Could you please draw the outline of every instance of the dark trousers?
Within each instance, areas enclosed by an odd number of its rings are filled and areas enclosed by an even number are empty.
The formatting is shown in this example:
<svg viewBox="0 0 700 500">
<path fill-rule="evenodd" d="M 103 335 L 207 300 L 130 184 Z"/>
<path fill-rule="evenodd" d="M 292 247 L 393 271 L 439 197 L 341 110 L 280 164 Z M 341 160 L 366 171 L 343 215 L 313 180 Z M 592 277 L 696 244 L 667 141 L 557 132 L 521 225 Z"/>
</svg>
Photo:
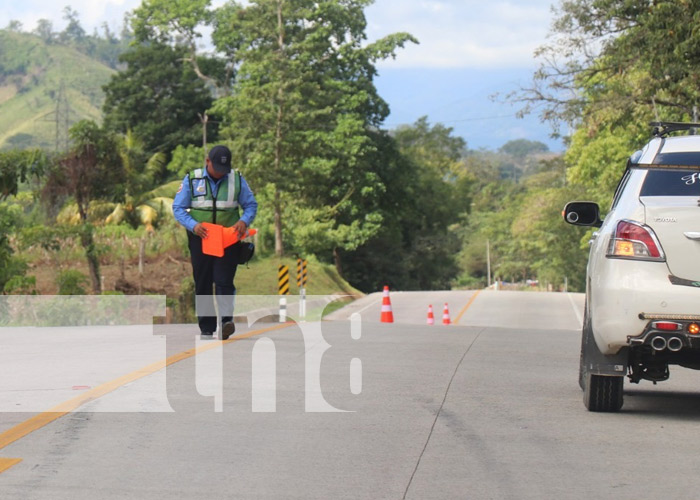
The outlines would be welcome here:
<svg viewBox="0 0 700 500">
<path fill-rule="evenodd" d="M 217 318 L 214 312 L 213 288 L 214 288 L 219 315 L 222 319 L 222 323 L 232 321 L 235 291 L 234 281 L 241 244 L 236 244 L 226 248 L 223 257 L 216 257 L 204 254 L 202 250 L 202 242 L 201 238 L 188 231 L 188 244 L 190 252 L 195 286 L 196 304 L 199 327 L 201 332 L 213 333 L 217 328 Z"/>
</svg>

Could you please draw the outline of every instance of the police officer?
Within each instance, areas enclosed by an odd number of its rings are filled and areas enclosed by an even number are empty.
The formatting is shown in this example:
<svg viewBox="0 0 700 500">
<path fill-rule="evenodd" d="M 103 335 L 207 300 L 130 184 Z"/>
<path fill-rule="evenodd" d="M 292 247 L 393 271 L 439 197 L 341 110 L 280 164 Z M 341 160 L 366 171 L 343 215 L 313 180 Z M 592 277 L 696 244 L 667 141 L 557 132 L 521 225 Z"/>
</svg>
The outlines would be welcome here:
<svg viewBox="0 0 700 500">
<path fill-rule="evenodd" d="M 243 236 L 255 217 L 257 210 L 257 202 L 250 188 L 239 172 L 231 169 L 231 152 L 226 146 L 216 145 L 208 154 L 205 167 L 192 170 L 185 176 L 173 202 L 173 212 L 177 221 L 187 229 L 188 240 L 197 300 L 198 322 L 202 339 L 212 339 L 217 326 L 212 295 L 213 284 L 222 323 L 221 340 L 227 340 L 235 330 L 233 319 L 233 305 L 235 292 L 234 279 L 237 267 L 240 243 L 227 247 L 222 258 L 202 253 L 202 239 L 207 237 L 207 229 L 200 223 L 207 222 L 235 228 L 239 235 Z"/>
</svg>

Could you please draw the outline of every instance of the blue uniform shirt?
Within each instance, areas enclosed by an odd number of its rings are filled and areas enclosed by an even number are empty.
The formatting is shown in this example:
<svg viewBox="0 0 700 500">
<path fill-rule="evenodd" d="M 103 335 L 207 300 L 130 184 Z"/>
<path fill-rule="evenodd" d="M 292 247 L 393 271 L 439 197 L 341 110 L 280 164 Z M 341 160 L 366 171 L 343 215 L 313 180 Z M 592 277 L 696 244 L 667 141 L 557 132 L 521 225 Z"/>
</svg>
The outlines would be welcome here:
<svg viewBox="0 0 700 500">
<path fill-rule="evenodd" d="M 189 175 L 188 173 L 183 180 L 181 185 L 174 199 L 172 207 L 175 219 L 191 233 L 198 222 L 186 211 L 191 205 L 191 199 Z M 249 228 L 255 217 L 257 212 L 257 202 L 252 191 L 242 175 L 241 180 L 240 191 L 238 201 L 243 212 L 240 218 Z M 204 171 L 204 176 L 208 180 L 211 190 L 213 196 L 217 196 L 219 187 L 222 181 L 227 181 L 227 175 L 218 180 L 211 178 L 205 166 Z"/>
</svg>

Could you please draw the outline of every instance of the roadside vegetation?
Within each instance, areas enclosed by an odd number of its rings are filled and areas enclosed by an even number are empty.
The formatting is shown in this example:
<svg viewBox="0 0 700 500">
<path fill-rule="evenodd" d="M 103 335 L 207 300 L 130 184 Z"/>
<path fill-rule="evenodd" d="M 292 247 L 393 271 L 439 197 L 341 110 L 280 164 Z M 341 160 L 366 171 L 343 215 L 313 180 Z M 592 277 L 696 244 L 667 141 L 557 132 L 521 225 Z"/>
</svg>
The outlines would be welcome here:
<svg viewBox="0 0 700 500">
<path fill-rule="evenodd" d="M 531 112 L 536 110 L 558 130 L 571 130 L 565 154 L 551 153 L 541 141 L 510 140 L 497 151 L 473 150 L 448 127 L 425 118 L 390 131 L 381 128 L 389 110 L 374 86 L 375 64 L 417 41 L 410 33 L 396 33 L 366 44 L 364 9 L 371 2 L 338 0 L 285 2 L 258 0 L 241 5 L 231 1 L 215 9 L 205 0 L 182 3 L 146 0 L 132 14 L 121 33 L 84 33 L 77 12 L 66 8 L 67 28 L 58 34 L 45 19 L 30 34 L 13 21 L 0 34 L 4 49 L 0 56 L 0 110 L 6 111 L 35 94 L 36 110 L 56 112 L 53 140 L 25 131 L 26 121 L 0 131 L 0 290 L 5 294 L 165 293 L 175 313 L 187 319 L 191 282 L 184 231 L 173 221 L 170 205 L 184 173 L 203 162 L 207 144 L 226 143 L 260 202 L 256 258 L 236 279 L 244 293 L 276 293 L 276 265 L 287 261 L 294 274 L 296 255 L 311 260 L 310 294 L 372 292 L 386 285 L 403 290 L 485 286 L 488 282 L 535 283 L 556 290 L 583 291 L 588 232 L 561 222 L 561 207 L 571 199 L 592 199 L 605 205 L 629 154 L 647 140 L 650 119 L 687 120 L 697 113 L 699 53 L 693 21 L 699 2 L 635 2 L 576 0 L 559 4 L 551 45 L 541 48 L 542 64 L 531 85 L 509 97 Z M 64 67 L 89 63 L 93 77 L 73 86 Z M 210 29 L 215 52 L 202 53 L 199 32 Z M 61 102 L 69 102 L 71 111 L 61 111 Z"/>
</svg>

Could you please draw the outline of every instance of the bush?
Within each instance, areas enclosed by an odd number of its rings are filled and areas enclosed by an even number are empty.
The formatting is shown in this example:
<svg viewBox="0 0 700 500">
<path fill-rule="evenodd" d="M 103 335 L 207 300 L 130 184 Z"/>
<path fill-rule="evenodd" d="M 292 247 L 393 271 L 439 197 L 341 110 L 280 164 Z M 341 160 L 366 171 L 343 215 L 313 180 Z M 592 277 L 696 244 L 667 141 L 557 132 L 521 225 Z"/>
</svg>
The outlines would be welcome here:
<svg viewBox="0 0 700 500">
<path fill-rule="evenodd" d="M 12 295 L 35 295 L 38 293 L 36 289 L 36 276 L 26 276 L 16 275 L 9 279 L 5 284 L 4 289 L 4 293 Z"/>
<path fill-rule="evenodd" d="M 75 270 L 67 270 L 59 273 L 56 280 L 56 284 L 58 285 L 58 295 L 85 295 L 86 291 L 85 287 L 89 285 L 89 278 L 79 271 Z"/>
<path fill-rule="evenodd" d="M 15 276 L 21 276 L 25 273 L 27 266 L 23 259 L 18 258 L 13 255 L 14 251 L 10 243 L 9 235 L 15 228 L 16 221 L 20 212 L 19 207 L 11 207 L 4 203 L 0 205 L 0 290 L 3 290 L 6 283 Z"/>
</svg>

